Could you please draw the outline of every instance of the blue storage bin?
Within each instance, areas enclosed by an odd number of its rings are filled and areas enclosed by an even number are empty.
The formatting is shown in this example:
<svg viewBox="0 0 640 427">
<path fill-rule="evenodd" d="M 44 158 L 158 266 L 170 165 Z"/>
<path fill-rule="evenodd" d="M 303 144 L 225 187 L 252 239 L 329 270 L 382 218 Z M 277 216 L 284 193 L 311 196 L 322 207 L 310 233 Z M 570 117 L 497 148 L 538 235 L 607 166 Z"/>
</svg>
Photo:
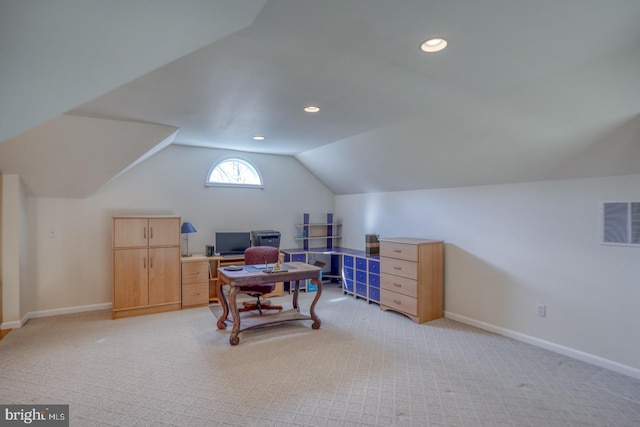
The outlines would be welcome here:
<svg viewBox="0 0 640 427">
<path fill-rule="evenodd" d="M 380 272 L 380 262 L 376 260 L 369 260 L 368 262 L 369 268 L 369 272 L 372 273 L 379 274 Z"/>
<path fill-rule="evenodd" d="M 370 287 L 380 288 L 380 276 L 376 274 L 372 274 L 370 273 L 368 277 L 370 277 L 369 278 L 368 282 Z"/>
<path fill-rule="evenodd" d="M 379 303 L 380 301 L 380 289 L 378 288 L 370 287 L 369 290 L 369 301 Z"/>
</svg>

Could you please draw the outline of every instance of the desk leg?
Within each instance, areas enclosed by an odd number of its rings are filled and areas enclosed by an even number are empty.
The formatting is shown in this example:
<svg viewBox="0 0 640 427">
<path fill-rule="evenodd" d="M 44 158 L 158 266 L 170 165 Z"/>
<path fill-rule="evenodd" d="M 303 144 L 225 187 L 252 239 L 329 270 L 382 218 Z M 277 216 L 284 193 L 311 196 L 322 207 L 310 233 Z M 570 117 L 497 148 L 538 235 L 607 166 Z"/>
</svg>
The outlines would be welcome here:
<svg viewBox="0 0 640 427">
<path fill-rule="evenodd" d="M 314 298 L 310 307 L 310 316 L 313 320 L 312 329 L 319 329 L 321 325 L 321 321 L 315 312 L 315 306 L 319 300 L 322 293 L 322 282 L 319 278 L 315 278 L 310 281 L 317 286 L 316 296 Z"/>
<path fill-rule="evenodd" d="M 230 345 L 236 345 L 239 343 L 240 321 L 240 314 L 237 305 L 236 298 L 238 287 L 232 285 L 229 294 L 229 304 L 233 319 L 233 326 L 230 337 Z"/>
<path fill-rule="evenodd" d="M 297 310 L 299 313 L 298 298 L 299 297 L 300 281 L 296 279 L 294 287 L 294 292 L 292 302 L 293 308 Z"/>
<path fill-rule="evenodd" d="M 229 311 L 229 306 L 226 298 L 223 291 L 223 286 L 226 284 L 220 279 L 218 279 L 218 297 L 223 309 L 223 313 L 217 322 L 217 327 L 222 330 L 226 329 L 226 321 L 228 317 Z"/>
</svg>

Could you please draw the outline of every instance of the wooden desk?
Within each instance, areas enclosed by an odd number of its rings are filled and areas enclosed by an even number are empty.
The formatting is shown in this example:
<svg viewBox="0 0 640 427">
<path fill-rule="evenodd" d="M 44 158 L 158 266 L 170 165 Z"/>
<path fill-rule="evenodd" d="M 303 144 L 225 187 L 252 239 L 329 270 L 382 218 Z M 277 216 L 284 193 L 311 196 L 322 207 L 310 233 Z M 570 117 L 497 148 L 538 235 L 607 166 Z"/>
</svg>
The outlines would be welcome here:
<svg viewBox="0 0 640 427">
<path fill-rule="evenodd" d="M 275 324 L 297 320 L 313 320 L 312 329 L 320 329 L 321 321 L 315 313 L 314 309 L 322 293 L 322 283 L 320 279 L 321 268 L 301 262 L 290 262 L 285 264 L 289 268 L 287 272 L 273 273 L 265 273 L 259 270 L 252 271 L 251 265 L 240 271 L 228 271 L 223 268 L 218 268 L 218 296 L 223 308 L 223 312 L 217 322 L 218 329 L 226 329 L 226 323 L 230 309 L 233 319 L 233 326 L 230 338 L 230 345 L 237 345 L 239 341 L 238 333 L 248 329 L 269 324 Z M 283 281 L 295 282 L 295 288 L 292 302 L 293 308 L 277 313 L 241 317 L 237 307 L 236 297 L 240 286 L 247 285 L 277 282 Z M 309 310 L 309 315 L 302 314 L 298 305 L 298 298 L 301 280 L 311 279 L 312 283 L 317 284 L 317 291 Z M 222 289 L 225 285 L 230 286 L 228 302 Z"/>
<path fill-rule="evenodd" d="M 209 291 L 209 302 L 220 302 L 217 291 L 220 283 L 218 270 L 223 267 L 233 265 L 244 265 L 244 255 L 230 257 L 228 256 L 218 256 L 208 257 L 211 273 L 209 284 L 210 282 Z M 284 295 L 284 286 L 283 282 L 276 282 L 276 289 L 272 293 L 264 295 L 262 299 L 268 299 L 269 297 L 282 296 Z M 280 253 L 280 263 L 283 263 L 284 259 L 284 255 Z"/>
</svg>

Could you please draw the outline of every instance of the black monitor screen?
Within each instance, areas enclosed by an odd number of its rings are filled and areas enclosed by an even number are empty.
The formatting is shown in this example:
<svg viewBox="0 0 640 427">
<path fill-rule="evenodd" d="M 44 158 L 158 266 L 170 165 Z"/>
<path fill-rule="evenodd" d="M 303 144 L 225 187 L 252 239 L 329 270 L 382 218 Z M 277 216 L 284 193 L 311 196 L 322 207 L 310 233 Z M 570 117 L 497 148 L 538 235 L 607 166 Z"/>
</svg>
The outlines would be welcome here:
<svg viewBox="0 0 640 427">
<path fill-rule="evenodd" d="M 216 241 L 215 245 L 216 251 L 223 255 L 242 255 L 247 248 L 251 246 L 250 232 L 216 232 Z"/>
</svg>

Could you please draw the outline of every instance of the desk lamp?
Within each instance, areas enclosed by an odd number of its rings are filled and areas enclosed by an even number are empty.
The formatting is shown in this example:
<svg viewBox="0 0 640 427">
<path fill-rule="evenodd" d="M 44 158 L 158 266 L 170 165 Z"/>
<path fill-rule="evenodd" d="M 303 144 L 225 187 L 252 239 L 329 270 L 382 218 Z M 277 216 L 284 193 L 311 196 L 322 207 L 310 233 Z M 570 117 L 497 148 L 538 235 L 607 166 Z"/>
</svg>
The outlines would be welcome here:
<svg viewBox="0 0 640 427">
<path fill-rule="evenodd" d="M 190 222 L 186 222 L 182 224 L 181 231 L 184 234 L 186 234 L 185 238 L 186 242 L 186 253 L 181 256 L 188 257 L 192 256 L 193 255 L 189 253 L 188 246 L 188 234 L 193 233 L 197 231 L 194 227 Z"/>
</svg>

